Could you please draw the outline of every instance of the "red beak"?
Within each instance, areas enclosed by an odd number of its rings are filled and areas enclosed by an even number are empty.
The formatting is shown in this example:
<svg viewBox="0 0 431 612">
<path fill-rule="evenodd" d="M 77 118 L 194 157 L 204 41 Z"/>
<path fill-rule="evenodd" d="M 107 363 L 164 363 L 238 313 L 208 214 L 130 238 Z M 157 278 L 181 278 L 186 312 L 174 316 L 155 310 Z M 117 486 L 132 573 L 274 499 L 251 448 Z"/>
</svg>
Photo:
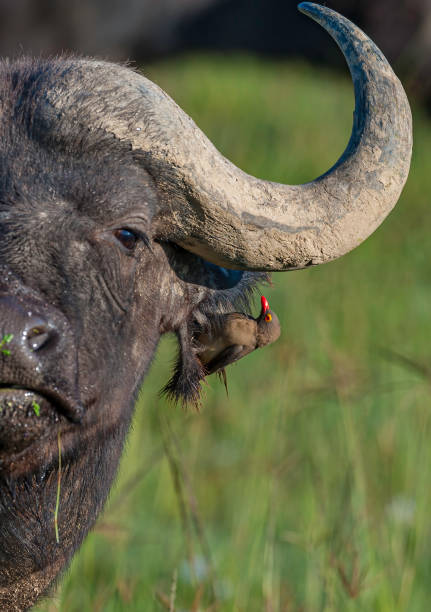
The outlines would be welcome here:
<svg viewBox="0 0 431 612">
<path fill-rule="evenodd" d="M 266 298 L 262 295 L 261 298 L 262 314 L 264 314 L 269 310 L 270 310 L 269 304 Z"/>
</svg>

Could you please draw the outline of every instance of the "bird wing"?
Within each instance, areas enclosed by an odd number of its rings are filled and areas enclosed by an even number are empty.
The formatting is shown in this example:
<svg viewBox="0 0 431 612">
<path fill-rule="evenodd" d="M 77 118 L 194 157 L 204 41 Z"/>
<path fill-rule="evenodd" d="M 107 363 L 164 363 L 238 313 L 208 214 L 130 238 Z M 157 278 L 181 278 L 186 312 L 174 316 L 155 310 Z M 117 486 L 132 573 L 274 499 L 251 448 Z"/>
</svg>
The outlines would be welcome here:
<svg viewBox="0 0 431 612">
<path fill-rule="evenodd" d="M 205 365 L 205 369 L 207 374 L 211 374 L 217 371 L 238 360 L 253 350 L 253 348 L 249 346 L 239 345 L 231 345 L 227 347 L 223 350 L 215 357 Z"/>
</svg>

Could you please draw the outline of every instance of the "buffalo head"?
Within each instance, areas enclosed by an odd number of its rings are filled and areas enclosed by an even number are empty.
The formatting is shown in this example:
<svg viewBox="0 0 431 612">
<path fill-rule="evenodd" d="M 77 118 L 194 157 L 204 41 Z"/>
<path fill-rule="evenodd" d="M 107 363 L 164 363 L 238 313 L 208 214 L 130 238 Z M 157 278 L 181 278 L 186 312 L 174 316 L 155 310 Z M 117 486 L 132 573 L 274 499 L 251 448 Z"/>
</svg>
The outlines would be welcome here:
<svg viewBox="0 0 431 612">
<path fill-rule="evenodd" d="M 202 324 L 246 300 L 251 289 L 268 271 L 297 269 L 334 260 L 361 243 L 381 222 L 396 203 L 408 173 L 411 150 L 411 116 L 403 88 L 379 50 L 359 29 L 329 9 L 306 3 L 301 9 L 322 24 L 339 44 L 349 64 L 355 86 L 356 106 L 351 140 L 336 166 L 313 182 L 298 186 L 275 184 L 249 176 L 225 160 L 188 117 L 161 89 L 131 69 L 104 62 L 67 57 L 48 60 L 21 60 L 0 64 L 0 609 L 20 610 L 31 605 L 66 565 L 99 514 L 114 477 L 131 417 L 135 398 L 162 333 L 186 329 L 190 320 Z M 58 516 L 58 537 L 53 525 L 61 454 L 61 512 Z"/>
</svg>

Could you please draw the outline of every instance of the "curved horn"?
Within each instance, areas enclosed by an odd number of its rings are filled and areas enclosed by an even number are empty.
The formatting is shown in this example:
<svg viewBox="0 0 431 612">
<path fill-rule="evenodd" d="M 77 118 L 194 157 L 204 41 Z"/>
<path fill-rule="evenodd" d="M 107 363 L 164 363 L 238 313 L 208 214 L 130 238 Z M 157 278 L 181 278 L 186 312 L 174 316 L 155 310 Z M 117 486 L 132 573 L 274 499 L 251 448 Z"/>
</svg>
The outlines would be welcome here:
<svg viewBox="0 0 431 612">
<path fill-rule="evenodd" d="M 348 63 L 355 87 L 355 110 L 351 138 L 341 158 L 327 173 L 307 184 L 292 186 L 260 180 L 244 173 L 220 154 L 189 117 L 158 87 L 143 77 L 122 67 L 100 62 L 84 62 L 87 71 L 80 71 L 80 81 L 88 84 L 87 114 L 95 119 L 91 126 L 98 126 L 131 143 L 132 148 L 138 151 L 158 187 L 161 205 L 154 221 L 157 237 L 171 240 L 214 263 L 231 268 L 259 270 L 289 270 L 322 263 L 338 258 L 357 246 L 375 230 L 395 205 L 408 175 L 412 143 L 411 113 L 404 90 L 382 53 L 364 33 L 344 17 L 326 7 L 306 2 L 299 5 L 299 9 L 322 25 L 338 43 Z M 81 111 L 85 103 L 81 87 L 79 105 L 55 91 L 49 96 L 50 103 L 64 110 L 65 104 L 79 122 L 86 113 Z"/>
<path fill-rule="evenodd" d="M 351 138 L 341 158 L 327 173 L 310 183 L 299 186 L 288 186 L 259 180 L 244 174 L 211 150 L 189 178 L 188 197 L 195 204 L 198 221 L 191 220 L 188 235 L 179 241 L 184 247 L 215 262 L 233 267 L 273 270 L 284 270 L 322 263 L 338 258 L 357 246 L 375 230 L 395 205 L 407 178 L 410 163 L 412 142 L 411 112 L 404 90 L 382 53 L 365 34 L 345 18 L 328 8 L 306 2 L 299 5 L 299 9 L 322 25 L 336 40 L 347 60 L 355 87 L 355 111 Z M 203 187 L 196 185 L 198 175 Z"/>
</svg>

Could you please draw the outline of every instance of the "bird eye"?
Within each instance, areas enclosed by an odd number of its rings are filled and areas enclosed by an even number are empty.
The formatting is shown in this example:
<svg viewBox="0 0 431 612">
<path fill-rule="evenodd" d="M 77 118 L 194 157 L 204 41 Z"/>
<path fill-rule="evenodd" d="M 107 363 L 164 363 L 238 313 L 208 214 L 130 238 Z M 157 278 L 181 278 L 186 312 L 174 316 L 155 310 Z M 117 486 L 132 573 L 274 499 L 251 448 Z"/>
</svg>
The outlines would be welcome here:
<svg viewBox="0 0 431 612">
<path fill-rule="evenodd" d="M 135 233 L 130 230 L 123 228 L 113 231 L 114 235 L 119 242 L 128 250 L 132 251 L 135 248 L 139 238 Z"/>
<path fill-rule="evenodd" d="M 272 315 L 269 313 L 268 312 L 265 316 L 265 321 L 267 322 L 271 322 L 272 318 Z"/>
</svg>

